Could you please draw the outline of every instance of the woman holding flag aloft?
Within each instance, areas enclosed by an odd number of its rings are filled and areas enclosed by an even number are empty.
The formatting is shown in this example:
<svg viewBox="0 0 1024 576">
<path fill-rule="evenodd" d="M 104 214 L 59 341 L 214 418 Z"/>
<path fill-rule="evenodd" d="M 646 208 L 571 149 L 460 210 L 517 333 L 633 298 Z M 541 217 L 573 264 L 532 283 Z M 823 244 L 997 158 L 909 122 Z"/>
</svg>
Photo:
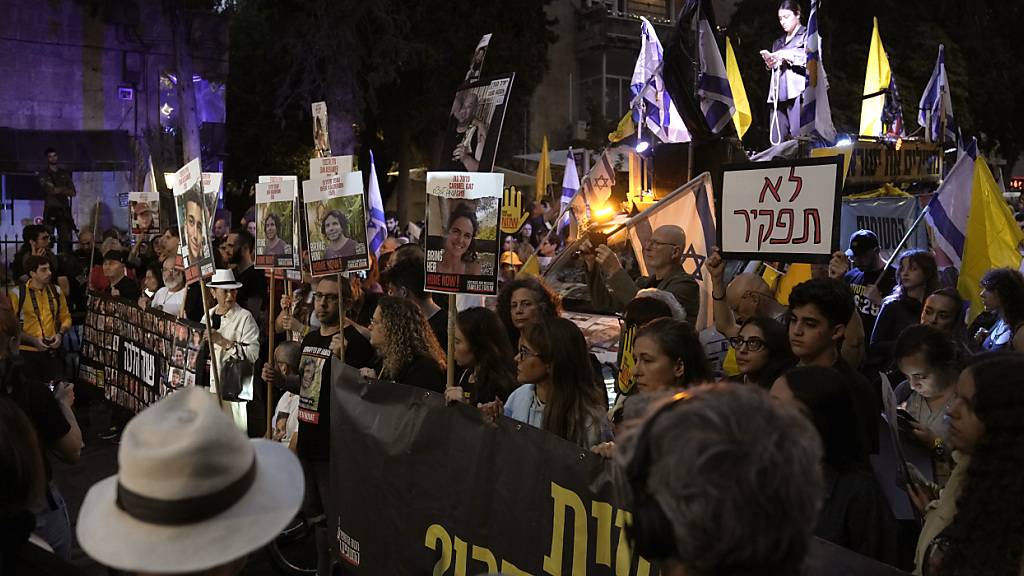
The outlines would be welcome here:
<svg viewBox="0 0 1024 576">
<path fill-rule="evenodd" d="M 797 0 L 784 0 L 779 4 L 778 13 L 779 23 L 785 33 L 774 41 L 771 52 L 762 49 L 760 53 L 767 67 L 772 71 L 771 84 L 768 95 L 768 103 L 774 106 L 770 129 L 770 141 L 774 145 L 799 134 L 801 105 L 800 98 L 806 86 L 806 56 L 805 47 L 807 30 L 800 22 L 801 10 Z"/>
</svg>

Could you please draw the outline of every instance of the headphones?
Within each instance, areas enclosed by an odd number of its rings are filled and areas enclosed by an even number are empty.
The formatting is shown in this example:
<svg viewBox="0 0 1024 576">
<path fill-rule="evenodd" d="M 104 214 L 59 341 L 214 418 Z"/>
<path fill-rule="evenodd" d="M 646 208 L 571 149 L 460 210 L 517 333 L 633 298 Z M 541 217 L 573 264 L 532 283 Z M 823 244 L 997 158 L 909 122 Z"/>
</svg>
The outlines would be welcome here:
<svg viewBox="0 0 1024 576">
<path fill-rule="evenodd" d="M 632 521 L 626 525 L 626 532 L 636 553 L 650 560 L 673 557 L 677 554 L 673 526 L 659 503 L 648 491 L 646 487 L 648 474 L 652 459 L 650 435 L 658 418 L 682 402 L 694 397 L 684 390 L 676 394 L 648 418 L 637 439 L 634 452 L 625 469 L 625 473 L 633 495 Z"/>
</svg>

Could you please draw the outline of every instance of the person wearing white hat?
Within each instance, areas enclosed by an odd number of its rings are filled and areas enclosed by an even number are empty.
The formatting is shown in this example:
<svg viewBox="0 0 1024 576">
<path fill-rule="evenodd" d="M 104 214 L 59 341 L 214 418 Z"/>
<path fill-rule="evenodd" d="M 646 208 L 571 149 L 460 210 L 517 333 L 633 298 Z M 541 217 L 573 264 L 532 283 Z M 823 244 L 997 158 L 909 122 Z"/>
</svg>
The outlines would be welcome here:
<svg viewBox="0 0 1024 576">
<path fill-rule="evenodd" d="M 214 397 L 198 388 L 184 388 L 143 411 L 126 425 L 118 451 L 119 473 L 93 484 L 85 497 L 77 523 L 77 537 L 83 550 L 102 565 L 135 574 L 172 574 L 233 575 L 242 572 L 247 554 L 267 544 L 294 518 L 303 499 L 303 474 L 297 458 L 282 444 L 260 439 L 247 440 L 220 410 Z"/>
<path fill-rule="evenodd" d="M 217 303 L 202 319 L 203 324 L 209 323 L 212 329 L 210 335 L 216 360 L 215 369 L 222 370 L 226 360 L 236 357 L 249 362 L 255 365 L 260 352 L 259 335 L 259 328 L 252 314 L 236 302 L 238 289 L 243 285 L 236 280 L 233 271 L 226 269 L 217 269 L 211 279 L 205 285 L 210 288 Z M 247 431 L 248 425 L 246 403 L 253 399 L 253 378 L 251 372 L 242 385 L 237 401 L 227 402 L 236 424 L 242 431 Z M 211 376 L 210 383 L 212 392 L 217 393 L 215 379 Z"/>
</svg>

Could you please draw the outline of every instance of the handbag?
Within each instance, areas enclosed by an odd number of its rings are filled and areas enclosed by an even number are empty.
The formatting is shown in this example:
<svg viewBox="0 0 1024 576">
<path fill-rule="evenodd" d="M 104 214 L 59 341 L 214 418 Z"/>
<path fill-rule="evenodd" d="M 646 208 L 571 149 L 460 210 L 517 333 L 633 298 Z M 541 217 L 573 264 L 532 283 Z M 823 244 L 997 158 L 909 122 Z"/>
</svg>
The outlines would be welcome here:
<svg viewBox="0 0 1024 576">
<path fill-rule="evenodd" d="M 239 398 L 245 383 L 252 379 L 254 372 L 254 364 L 239 356 L 232 356 L 223 360 L 220 368 L 219 379 L 219 390 L 221 398 L 225 401 L 234 402 L 247 402 Z"/>
</svg>

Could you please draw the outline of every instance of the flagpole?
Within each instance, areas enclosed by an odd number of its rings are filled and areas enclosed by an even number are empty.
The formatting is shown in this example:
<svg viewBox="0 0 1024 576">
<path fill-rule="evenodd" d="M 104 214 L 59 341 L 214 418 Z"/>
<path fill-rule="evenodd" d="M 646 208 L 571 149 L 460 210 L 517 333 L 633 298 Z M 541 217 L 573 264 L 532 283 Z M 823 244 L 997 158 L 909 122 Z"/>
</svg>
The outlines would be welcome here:
<svg viewBox="0 0 1024 576">
<path fill-rule="evenodd" d="M 939 178 L 941 183 L 944 173 L 945 138 L 944 140 L 945 131 L 946 115 L 944 102 L 945 90 L 946 88 L 944 84 L 940 84 L 939 89 L 939 100 L 940 118 L 938 140 L 940 146 L 939 163 Z"/>
<path fill-rule="evenodd" d="M 275 335 L 275 327 L 274 325 L 276 304 L 275 295 L 275 276 L 276 268 L 271 268 L 269 292 L 268 315 L 268 330 L 269 360 L 274 367 Z M 265 438 L 269 439 L 272 438 L 272 431 L 274 427 L 272 419 L 272 384 L 268 381 L 266 384 L 266 406 L 267 424 Z"/>
</svg>

